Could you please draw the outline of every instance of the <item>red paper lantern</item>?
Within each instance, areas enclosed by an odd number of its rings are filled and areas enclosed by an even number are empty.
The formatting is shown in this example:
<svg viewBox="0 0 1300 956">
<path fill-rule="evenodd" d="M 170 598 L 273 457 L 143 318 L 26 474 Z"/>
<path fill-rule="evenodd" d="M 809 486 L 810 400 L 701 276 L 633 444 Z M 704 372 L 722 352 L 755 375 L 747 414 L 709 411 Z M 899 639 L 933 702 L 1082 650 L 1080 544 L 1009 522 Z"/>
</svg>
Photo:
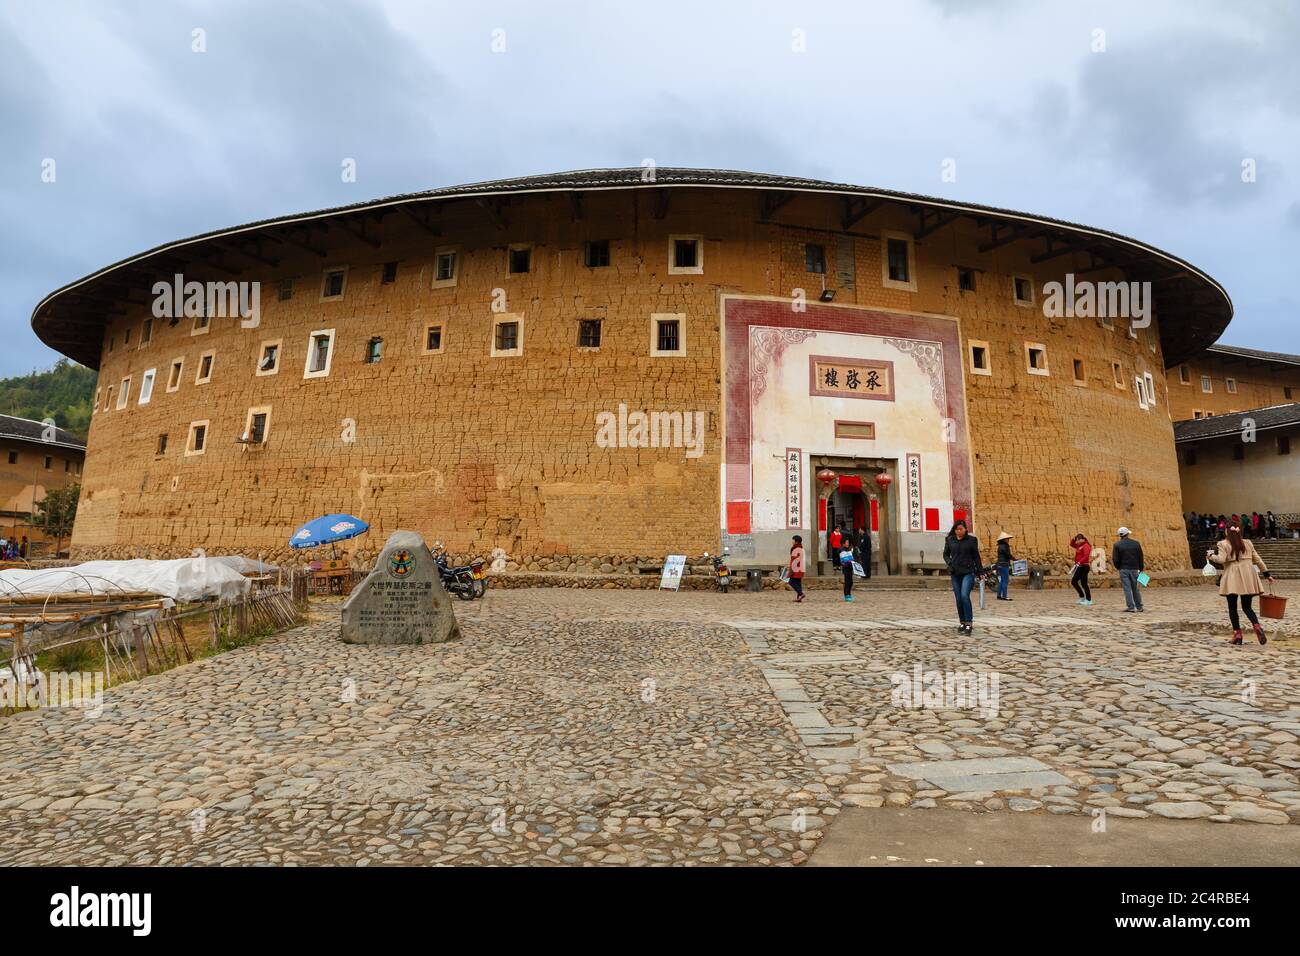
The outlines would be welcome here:
<svg viewBox="0 0 1300 956">
<path fill-rule="evenodd" d="M 880 473 L 875 476 L 875 481 L 882 491 L 886 491 L 893 480 L 890 476 L 884 473 Z"/>
<path fill-rule="evenodd" d="M 824 484 L 829 484 L 835 480 L 837 476 L 833 471 L 828 468 L 824 468 L 817 472 L 816 476 L 818 480 Z"/>
</svg>

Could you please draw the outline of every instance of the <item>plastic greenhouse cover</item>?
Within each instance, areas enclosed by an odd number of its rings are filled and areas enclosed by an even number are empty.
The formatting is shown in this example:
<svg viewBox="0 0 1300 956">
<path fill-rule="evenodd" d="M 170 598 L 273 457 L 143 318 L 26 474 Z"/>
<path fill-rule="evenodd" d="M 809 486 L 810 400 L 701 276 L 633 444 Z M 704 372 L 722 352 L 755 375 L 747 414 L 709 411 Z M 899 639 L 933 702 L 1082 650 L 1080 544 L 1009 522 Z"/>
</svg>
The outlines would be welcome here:
<svg viewBox="0 0 1300 956">
<path fill-rule="evenodd" d="M 197 557 L 171 560 L 153 560 L 93 561 L 67 567 L 43 569 L 11 569 L 0 571 L 0 594 L 9 595 L 20 594 L 79 593 L 110 594 L 118 592 L 145 592 L 165 596 L 181 602 L 213 598 L 227 600 L 246 595 L 251 587 L 250 581 L 228 565 L 215 560 Z"/>
</svg>

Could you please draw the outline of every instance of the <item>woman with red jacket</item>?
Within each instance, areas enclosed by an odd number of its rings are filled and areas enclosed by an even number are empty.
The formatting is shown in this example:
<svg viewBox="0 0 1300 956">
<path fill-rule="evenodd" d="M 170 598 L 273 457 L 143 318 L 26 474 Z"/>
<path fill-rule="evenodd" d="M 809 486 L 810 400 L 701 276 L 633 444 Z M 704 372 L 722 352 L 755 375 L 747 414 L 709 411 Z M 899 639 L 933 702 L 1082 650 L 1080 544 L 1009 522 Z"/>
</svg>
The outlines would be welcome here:
<svg viewBox="0 0 1300 956">
<path fill-rule="evenodd" d="M 1093 605 L 1088 579 L 1092 547 L 1084 535 L 1080 532 L 1072 538 L 1070 544 L 1074 551 L 1074 565 L 1071 573 L 1070 580 L 1072 585 L 1080 597 L 1078 604 L 1088 606 Z"/>
<path fill-rule="evenodd" d="M 802 586 L 802 581 L 805 571 L 805 553 L 801 536 L 796 534 L 792 540 L 792 544 L 790 552 L 788 580 L 796 594 L 795 603 L 801 603 L 805 597 Z"/>
</svg>

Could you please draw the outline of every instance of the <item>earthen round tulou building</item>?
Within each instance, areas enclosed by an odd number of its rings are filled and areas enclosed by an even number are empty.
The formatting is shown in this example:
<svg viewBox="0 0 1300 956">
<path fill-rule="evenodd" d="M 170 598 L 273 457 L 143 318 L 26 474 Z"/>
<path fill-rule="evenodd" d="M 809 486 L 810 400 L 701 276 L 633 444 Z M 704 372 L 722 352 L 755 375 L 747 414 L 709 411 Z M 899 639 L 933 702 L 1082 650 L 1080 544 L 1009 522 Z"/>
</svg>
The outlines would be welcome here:
<svg viewBox="0 0 1300 956">
<path fill-rule="evenodd" d="M 1120 524 L 1134 529 L 1153 569 L 1187 567 L 1178 470 L 1164 371 L 1214 343 L 1233 314 L 1227 292 L 1197 267 L 1132 238 L 1036 215 L 872 188 L 745 172 L 658 168 L 574 172 L 446 188 L 260 222 L 172 242 L 121 261 L 53 292 L 34 309 L 33 328 L 46 344 L 100 372 L 72 552 L 74 557 L 187 556 L 196 548 L 285 559 L 289 534 L 307 518 L 346 511 L 370 521 L 371 533 L 348 544 L 366 556 L 397 528 L 414 529 L 460 553 L 503 551 L 512 566 L 541 570 L 627 569 L 730 546 L 735 566 L 780 564 L 797 532 L 822 555 L 818 530 L 842 520 L 874 529 L 877 573 L 938 562 L 950 522 L 966 516 L 990 558 L 997 533 L 1012 532 L 1017 555 L 1062 566 L 1073 533 L 1108 541 Z"/>
</svg>

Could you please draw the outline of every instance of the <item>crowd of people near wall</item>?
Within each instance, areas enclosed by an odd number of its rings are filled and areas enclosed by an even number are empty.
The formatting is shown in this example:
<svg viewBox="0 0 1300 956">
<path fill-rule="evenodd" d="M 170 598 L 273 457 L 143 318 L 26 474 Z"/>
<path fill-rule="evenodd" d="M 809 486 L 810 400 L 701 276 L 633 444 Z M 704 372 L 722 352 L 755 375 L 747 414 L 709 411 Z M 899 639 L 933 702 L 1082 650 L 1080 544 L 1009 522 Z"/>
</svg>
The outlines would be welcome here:
<svg viewBox="0 0 1300 956">
<path fill-rule="evenodd" d="M 1271 511 L 1242 518 L 1237 514 L 1224 521 L 1194 514 L 1188 516 L 1189 534 L 1205 528 L 1207 535 L 1220 537 L 1215 547 L 1206 551 L 1207 575 L 1215 565 L 1220 569 L 1219 595 L 1225 597 L 1233 635 L 1230 644 L 1243 644 L 1239 612 L 1244 612 L 1261 646 L 1267 639 L 1252 606 L 1253 598 L 1263 592 L 1260 580 L 1271 580 L 1271 575 L 1249 538 L 1277 537 L 1278 521 Z M 974 618 L 971 593 L 978 580 L 996 581 L 997 600 L 1009 601 L 1008 581 L 1015 561 L 1011 545 L 1014 535 L 1004 531 L 997 538 L 997 554 L 994 565 L 984 566 L 977 540 L 964 520 L 955 521 L 945 540 L 943 560 L 950 576 L 960 633 L 972 634 Z M 1117 570 L 1126 605 L 1125 613 L 1144 613 L 1142 590 L 1149 582 L 1142 547 L 1127 527 L 1120 527 L 1110 550 L 1111 565 Z M 863 528 L 855 533 L 840 523 L 827 536 L 829 554 L 844 579 L 844 600 L 851 603 L 854 577 L 870 577 L 871 537 Z M 1078 533 L 1068 542 L 1073 561 L 1069 578 L 1082 607 L 1094 605 L 1088 577 L 1094 561 L 1094 547 L 1084 534 Z M 805 599 L 802 581 L 807 563 L 801 535 L 793 536 L 787 578 L 799 603 Z M 1202 526 L 1201 518 L 1211 522 Z"/>
<path fill-rule="evenodd" d="M 1289 528 L 1282 526 L 1277 516 L 1270 510 L 1263 513 L 1256 511 L 1246 513 L 1226 515 L 1199 514 L 1194 511 L 1184 516 L 1189 537 L 1220 539 L 1224 537 L 1229 527 L 1239 527 L 1243 538 L 1252 539 L 1290 537 Z"/>
<path fill-rule="evenodd" d="M 0 560 L 13 560 L 26 559 L 28 555 L 29 543 L 27 536 L 22 534 L 21 539 L 15 538 L 0 537 Z"/>
</svg>

